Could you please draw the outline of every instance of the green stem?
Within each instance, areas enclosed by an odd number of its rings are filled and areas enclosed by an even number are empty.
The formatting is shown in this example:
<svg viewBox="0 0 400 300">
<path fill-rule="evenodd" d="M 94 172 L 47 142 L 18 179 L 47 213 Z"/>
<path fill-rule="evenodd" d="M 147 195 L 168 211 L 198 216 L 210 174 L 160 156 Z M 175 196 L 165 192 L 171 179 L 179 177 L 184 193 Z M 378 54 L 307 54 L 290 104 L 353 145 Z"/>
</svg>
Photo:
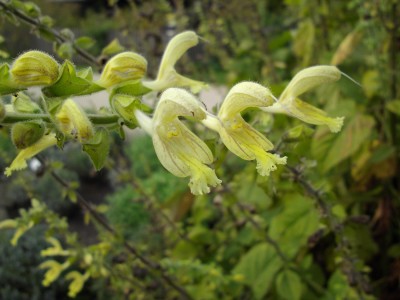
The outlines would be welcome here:
<svg viewBox="0 0 400 300">
<path fill-rule="evenodd" d="M 18 122 L 40 119 L 51 124 L 52 120 L 49 114 L 19 113 L 11 112 L 13 113 L 7 113 L 2 121 L 0 121 L 0 125 L 11 125 Z M 119 119 L 119 116 L 115 114 L 110 115 L 88 114 L 87 116 L 94 125 L 116 125 Z"/>
</svg>

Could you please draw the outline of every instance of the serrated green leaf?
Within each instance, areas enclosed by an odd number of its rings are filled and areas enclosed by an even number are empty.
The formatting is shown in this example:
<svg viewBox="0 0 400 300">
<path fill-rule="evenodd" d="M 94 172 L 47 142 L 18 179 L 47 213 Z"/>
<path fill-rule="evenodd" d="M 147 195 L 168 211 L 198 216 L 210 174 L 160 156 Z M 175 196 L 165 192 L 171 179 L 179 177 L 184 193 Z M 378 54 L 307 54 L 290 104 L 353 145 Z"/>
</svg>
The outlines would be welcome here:
<svg viewBox="0 0 400 300">
<path fill-rule="evenodd" d="M 327 171 L 342 161 L 349 157 L 359 149 L 362 145 L 371 135 L 372 130 L 375 123 L 374 119 L 371 116 L 358 114 L 351 119 L 347 124 L 345 128 L 335 137 L 334 142 L 330 146 L 327 153 L 323 163 L 323 170 Z"/>
<path fill-rule="evenodd" d="M 77 46 L 86 50 L 91 48 L 92 47 L 93 47 L 96 42 L 95 40 L 89 37 L 84 36 L 75 40 L 74 44 Z"/>
<path fill-rule="evenodd" d="M 282 299 L 293 300 L 297 300 L 301 299 L 302 289 L 302 283 L 300 278 L 298 274 L 290 270 L 286 269 L 278 273 L 276 280 L 276 288 L 278 293 Z"/>
<path fill-rule="evenodd" d="M 266 243 L 260 243 L 252 248 L 241 258 L 239 262 L 233 270 L 232 273 L 237 275 L 241 275 L 245 278 L 243 280 L 252 290 L 254 295 L 254 299 L 261 299 L 266 295 L 270 288 L 276 273 L 281 269 L 283 263 L 277 255 L 274 249 Z"/>
<path fill-rule="evenodd" d="M 61 74 L 59 78 L 56 83 L 43 89 L 43 93 L 48 97 L 68 97 L 74 95 L 83 95 L 87 94 L 104 89 L 84 78 L 78 76 L 74 66 L 71 62 L 67 61 L 62 65 Z M 79 73 L 85 76 L 90 78 L 90 70 L 86 70 Z"/>
<path fill-rule="evenodd" d="M 283 252 L 289 257 L 293 257 L 301 247 L 305 245 L 309 236 L 317 230 L 319 225 L 319 215 L 315 208 L 313 203 L 310 199 L 296 194 L 289 195 L 284 200 L 284 207 L 283 211 L 272 219 L 269 231 L 270 237 L 280 244 Z"/>
<path fill-rule="evenodd" d="M 99 128 L 96 132 L 93 138 L 87 143 L 83 145 L 83 149 L 89 156 L 92 162 L 96 169 L 96 170 L 100 170 L 104 165 L 106 161 L 109 152 L 110 146 L 110 139 L 107 130 L 103 128 Z"/>
</svg>

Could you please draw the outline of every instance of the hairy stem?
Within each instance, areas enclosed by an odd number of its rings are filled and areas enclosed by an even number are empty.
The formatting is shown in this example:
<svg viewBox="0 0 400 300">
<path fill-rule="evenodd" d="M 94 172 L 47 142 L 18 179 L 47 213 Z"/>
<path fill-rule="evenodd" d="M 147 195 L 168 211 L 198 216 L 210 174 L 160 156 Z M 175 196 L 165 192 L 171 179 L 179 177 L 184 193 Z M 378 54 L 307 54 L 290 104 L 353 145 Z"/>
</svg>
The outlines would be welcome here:
<svg viewBox="0 0 400 300">
<path fill-rule="evenodd" d="M 43 113 L 39 114 L 25 113 L 18 113 L 10 112 L 5 115 L 4 119 L 0 121 L 0 125 L 11 125 L 18 122 L 33 120 L 42 120 L 45 122 L 52 123 L 50 115 Z M 108 115 L 94 114 L 87 114 L 87 115 L 91 122 L 95 125 L 118 125 L 119 116 L 115 114 Z"/>
</svg>

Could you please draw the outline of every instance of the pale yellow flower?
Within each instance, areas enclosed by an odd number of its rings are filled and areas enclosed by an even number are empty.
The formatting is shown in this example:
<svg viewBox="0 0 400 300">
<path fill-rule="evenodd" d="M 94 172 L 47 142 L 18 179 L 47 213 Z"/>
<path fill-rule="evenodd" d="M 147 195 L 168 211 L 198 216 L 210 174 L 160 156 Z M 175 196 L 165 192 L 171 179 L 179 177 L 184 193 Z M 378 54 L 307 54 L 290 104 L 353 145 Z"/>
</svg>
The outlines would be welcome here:
<svg viewBox="0 0 400 300">
<path fill-rule="evenodd" d="M 55 117 L 60 129 L 63 133 L 76 139 L 81 142 L 88 141 L 94 135 L 94 131 L 93 126 L 89 119 L 83 110 L 71 99 L 66 99 Z"/>
<path fill-rule="evenodd" d="M 193 47 L 198 44 L 199 40 L 198 36 L 193 31 L 187 31 L 174 36 L 169 42 L 163 55 L 156 80 L 150 81 L 144 81 L 143 84 L 146 87 L 156 91 L 161 91 L 171 87 L 189 87 L 194 94 L 198 92 L 207 85 L 204 82 L 196 81 L 178 74 L 175 69 L 175 64 L 189 48 Z"/>
<path fill-rule="evenodd" d="M 272 93 L 266 88 L 256 83 L 250 82 L 243 82 L 236 85 L 230 90 L 223 103 L 216 117 L 208 113 L 206 120 L 201 121 L 204 125 L 218 132 L 225 146 L 232 152 L 244 160 L 257 160 L 257 169 L 260 175 L 267 176 L 277 168 L 276 164 L 286 164 L 286 157 L 280 157 L 279 155 L 266 152 L 273 149 L 273 144 L 263 135 L 250 125 L 242 118 L 241 113 L 244 109 L 252 107 L 268 107 L 273 103 L 274 99 Z"/>
<path fill-rule="evenodd" d="M 52 134 L 45 135 L 38 141 L 32 145 L 20 151 L 9 167 L 4 172 L 6 176 L 10 176 L 12 173 L 14 171 L 23 169 L 27 167 L 26 161 L 47 148 L 52 147 L 50 146 L 56 145 L 57 141 L 55 134 L 51 133 Z"/>
<path fill-rule="evenodd" d="M 181 177 L 190 177 L 189 185 L 192 193 L 198 195 L 211 192 L 209 186 L 218 186 L 221 182 L 213 171 L 207 164 L 213 163 L 213 156 L 206 144 L 195 135 L 180 121 L 178 117 L 189 117 L 200 121 L 206 117 L 206 113 L 197 99 L 185 90 L 176 88 L 170 88 L 163 93 L 157 106 L 154 115 L 152 119 L 139 110 L 134 113 L 141 127 L 152 136 L 153 143 L 157 156 L 164 167 L 170 172 L 176 176 Z"/>
<path fill-rule="evenodd" d="M 147 68 L 147 60 L 142 56 L 136 53 L 132 52 L 123 52 L 113 57 L 107 62 L 101 75 L 100 79 L 97 83 L 103 87 L 108 88 L 127 81 L 136 80 L 141 78 L 145 75 Z"/>
<path fill-rule="evenodd" d="M 322 84 L 336 81 L 340 79 L 341 73 L 335 66 L 316 66 L 304 69 L 296 74 L 294 78 L 290 82 L 280 96 L 278 101 L 271 106 L 262 108 L 264 111 L 272 113 L 282 113 L 299 119 L 304 122 L 316 125 L 327 125 L 332 132 L 339 132 L 343 124 L 344 117 L 331 118 L 323 111 L 299 99 L 298 96 Z"/>
</svg>

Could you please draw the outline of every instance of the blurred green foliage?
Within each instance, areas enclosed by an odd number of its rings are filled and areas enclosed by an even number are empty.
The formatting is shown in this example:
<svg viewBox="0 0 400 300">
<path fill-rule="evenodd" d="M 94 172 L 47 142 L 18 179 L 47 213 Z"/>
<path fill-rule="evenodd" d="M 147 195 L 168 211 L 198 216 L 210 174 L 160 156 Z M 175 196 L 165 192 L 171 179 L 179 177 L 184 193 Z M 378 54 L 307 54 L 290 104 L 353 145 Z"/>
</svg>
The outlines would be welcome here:
<svg viewBox="0 0 400 300">
<path fill-rule="evenodd" d="M 46 246 L 43 235 L 45 230 L 42 226 L 38 226 L 20 240 L 17 246 L 10 245 L 10 241 L 11 236 L 8 232 L 0 231 L 0 286 L 1 284 L 0 295 L 1 299 L 8 299 L 23 300 L 38 299 L 49 300 L 57 298 L 62 299 L 62 295 L 66 293 L 68 287 L 62 282 L 47 288 L 40 285 L 43 278 L 44 271 L 34 267 L 40 264 L 45 259 L 39 254 Z"/>
</svg>

